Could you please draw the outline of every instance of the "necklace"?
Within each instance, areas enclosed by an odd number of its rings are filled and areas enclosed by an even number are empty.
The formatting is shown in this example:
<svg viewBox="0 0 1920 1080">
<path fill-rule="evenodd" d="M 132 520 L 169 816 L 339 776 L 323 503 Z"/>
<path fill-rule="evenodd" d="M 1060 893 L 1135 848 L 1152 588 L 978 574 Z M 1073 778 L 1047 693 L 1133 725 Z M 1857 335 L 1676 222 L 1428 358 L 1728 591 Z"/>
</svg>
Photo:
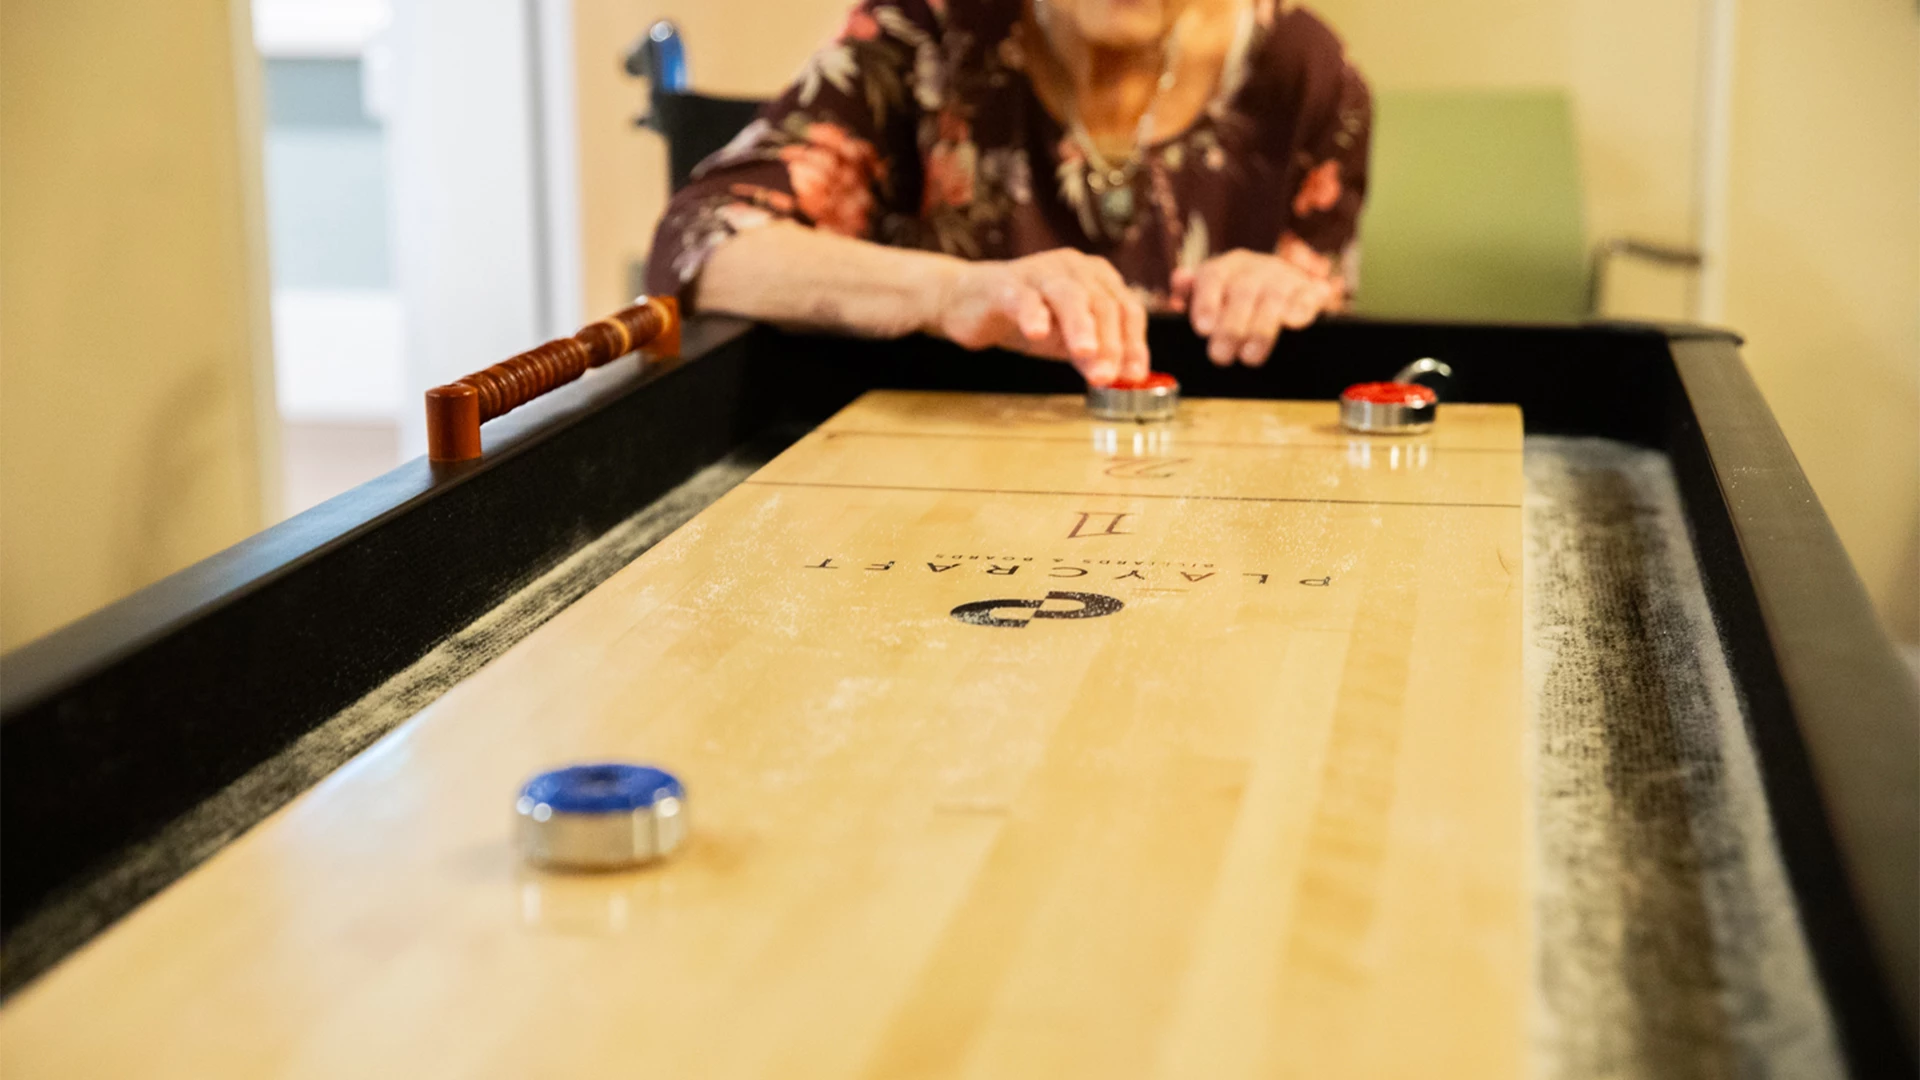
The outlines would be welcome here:
<svg viewBox="0 0 1920 1080">
<path fill-rule="evenodd" d="M 1175 81 L 1175 66 L 1179 56 L 1181 31 L 1187 18 L 1183 15 L 1170 30 L 1165 47 L 1162 67 L 1153 92 L 1137 123 L 1133 144 L 1125 160 L 1115 164 L 1100 152 L 1082 120 L 1075 95 L 1070 86 L 1063 105 L 1070 134 L 1084 153 L 1084 180 L 1098 214 L 1100 230 L 1110 241 L 1121 238 L 1132 221 L 1135 207 L 1134 183 L 1151 139 L 1154 114 L 1162 99 Z M 1045 0 L 1036 0 L 1035 9 L 1043 34 L 1052 41 L 1051 17 Z"/>
</svg>

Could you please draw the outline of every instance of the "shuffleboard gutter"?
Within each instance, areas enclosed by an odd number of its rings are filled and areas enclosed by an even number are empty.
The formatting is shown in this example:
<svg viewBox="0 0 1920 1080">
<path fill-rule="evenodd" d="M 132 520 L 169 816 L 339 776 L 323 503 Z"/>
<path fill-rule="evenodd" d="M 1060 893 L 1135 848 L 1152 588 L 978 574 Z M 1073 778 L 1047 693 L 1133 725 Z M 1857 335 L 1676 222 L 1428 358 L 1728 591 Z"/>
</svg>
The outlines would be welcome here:
<svg viewBox="0 0 1920 1080">
<path fill-rule="evenodd" d="M 1684 400 L 1677 403 L 1670 452 L 1683 479 L 1706 583 L 1743 693 L 1776 829 L 1810 943 L 1855 1076 L 1914 1076 L 1920 988 L 1920 693 L 1877 620 L 1860 579 L 1777 423 L 1731 341 L 1678 338 L 1670 341 Z"/>
</svg>

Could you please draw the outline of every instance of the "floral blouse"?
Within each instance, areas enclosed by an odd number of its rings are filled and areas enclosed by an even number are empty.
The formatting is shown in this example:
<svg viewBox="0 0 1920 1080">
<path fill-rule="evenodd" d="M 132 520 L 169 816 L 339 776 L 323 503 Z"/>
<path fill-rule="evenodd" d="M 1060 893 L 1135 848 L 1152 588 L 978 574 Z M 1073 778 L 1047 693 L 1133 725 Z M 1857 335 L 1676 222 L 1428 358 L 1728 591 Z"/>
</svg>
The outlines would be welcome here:
<svg viewBox="0 0 1920 1080">
<path fill-rule="evenodd" d="M 718 244 L 740 231 L 781 218 L 880 243 L 999 260 L 1067 246 L 1107 258 L 1153 307 L 1165 307 L 1172 271 L 1235 248 L 1277 252 L 1319 273 L 1340 277 L 1341 257 L 1353 242 L 1365 189 L 1371 104 L 1366 85 L 1327 26 L 1307 11 L 1261 0 L 1247 10 L 1215 95 L 1193 124 L 1176 136 L 1152 141 L 1132 179 L 1136 190 L 1123 228 L 1106 227 L 1090 195 L 1085 153 L 1036 96 L 1025 74 L 1021 0 L 862 0 L 837 37 L 813 56 L 799 78 L 727 146 L 698 166 L 689 185 L 673 197 L 655 236 L 647 283 L 655 295 L 683 294 Z"/>
</svg>

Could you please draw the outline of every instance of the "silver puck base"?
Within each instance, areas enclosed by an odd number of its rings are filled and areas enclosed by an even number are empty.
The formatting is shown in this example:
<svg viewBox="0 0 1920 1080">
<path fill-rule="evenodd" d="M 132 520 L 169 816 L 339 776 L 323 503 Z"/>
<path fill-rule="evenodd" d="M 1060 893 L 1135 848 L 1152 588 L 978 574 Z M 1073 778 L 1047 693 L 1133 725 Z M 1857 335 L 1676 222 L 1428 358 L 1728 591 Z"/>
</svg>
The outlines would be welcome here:
<svg viewBox="0 0 1920 1080">
<path fill-rule="evenodd" d="M 555 813 L 550 808 L 544 818 L 538 813 L 541 804 L 517 806 L 517 845 L 522 856 L 530 864 L 545 868 L 572 870 L 613 870 L 641 865 L 668 855 L 683 842 L 688 832 L 684 805 L 678 798 L 666 797 L 649 807 L 625 811 L 597 813 Z"/>
<path fill-rule="evenodd" d="M 1409 404 L 1389 403 L 1343 398 L 1340 403 L 1340 420 L 1343 427 L 1350 432 L 1373 434 L 1417 434 L 1431 430 L 1437 411 L 1436 403 Z"/>
<path fill-rule="evenodd" d="M 1086 397 L 1088 412 L 1097 419 L 1120 422 L 1152 422 L 1170 420 L 1177 414 L 1180 397 L 1179 383 L 1172 377 L 1158 372 L 1137 383 L 1119 383 L 1104 387 L 1089 387 Z"/>
</svg>

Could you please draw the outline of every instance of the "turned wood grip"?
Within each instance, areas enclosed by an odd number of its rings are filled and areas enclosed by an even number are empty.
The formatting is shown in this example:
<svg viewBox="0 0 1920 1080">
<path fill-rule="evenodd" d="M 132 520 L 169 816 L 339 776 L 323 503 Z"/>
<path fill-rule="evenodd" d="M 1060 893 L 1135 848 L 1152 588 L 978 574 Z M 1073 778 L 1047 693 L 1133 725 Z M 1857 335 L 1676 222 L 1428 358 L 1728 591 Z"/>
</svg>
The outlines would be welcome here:
<svg viewBox="0 0 1920 1080">
<path fill-rule="evenodd" d="M 481 456 L 480 425 L 582 375 L 589 367 L 597 367 L 642 347 L 655 356 L 677 356 L 680 346 L 680 323 L 677 302 L 673 297 L 649 297 L 581 329 L 572 337 L 557 339 L 426 393 L 426 416 L 429 460 L 439 462 L 465 461 Z"/>
</svg>

